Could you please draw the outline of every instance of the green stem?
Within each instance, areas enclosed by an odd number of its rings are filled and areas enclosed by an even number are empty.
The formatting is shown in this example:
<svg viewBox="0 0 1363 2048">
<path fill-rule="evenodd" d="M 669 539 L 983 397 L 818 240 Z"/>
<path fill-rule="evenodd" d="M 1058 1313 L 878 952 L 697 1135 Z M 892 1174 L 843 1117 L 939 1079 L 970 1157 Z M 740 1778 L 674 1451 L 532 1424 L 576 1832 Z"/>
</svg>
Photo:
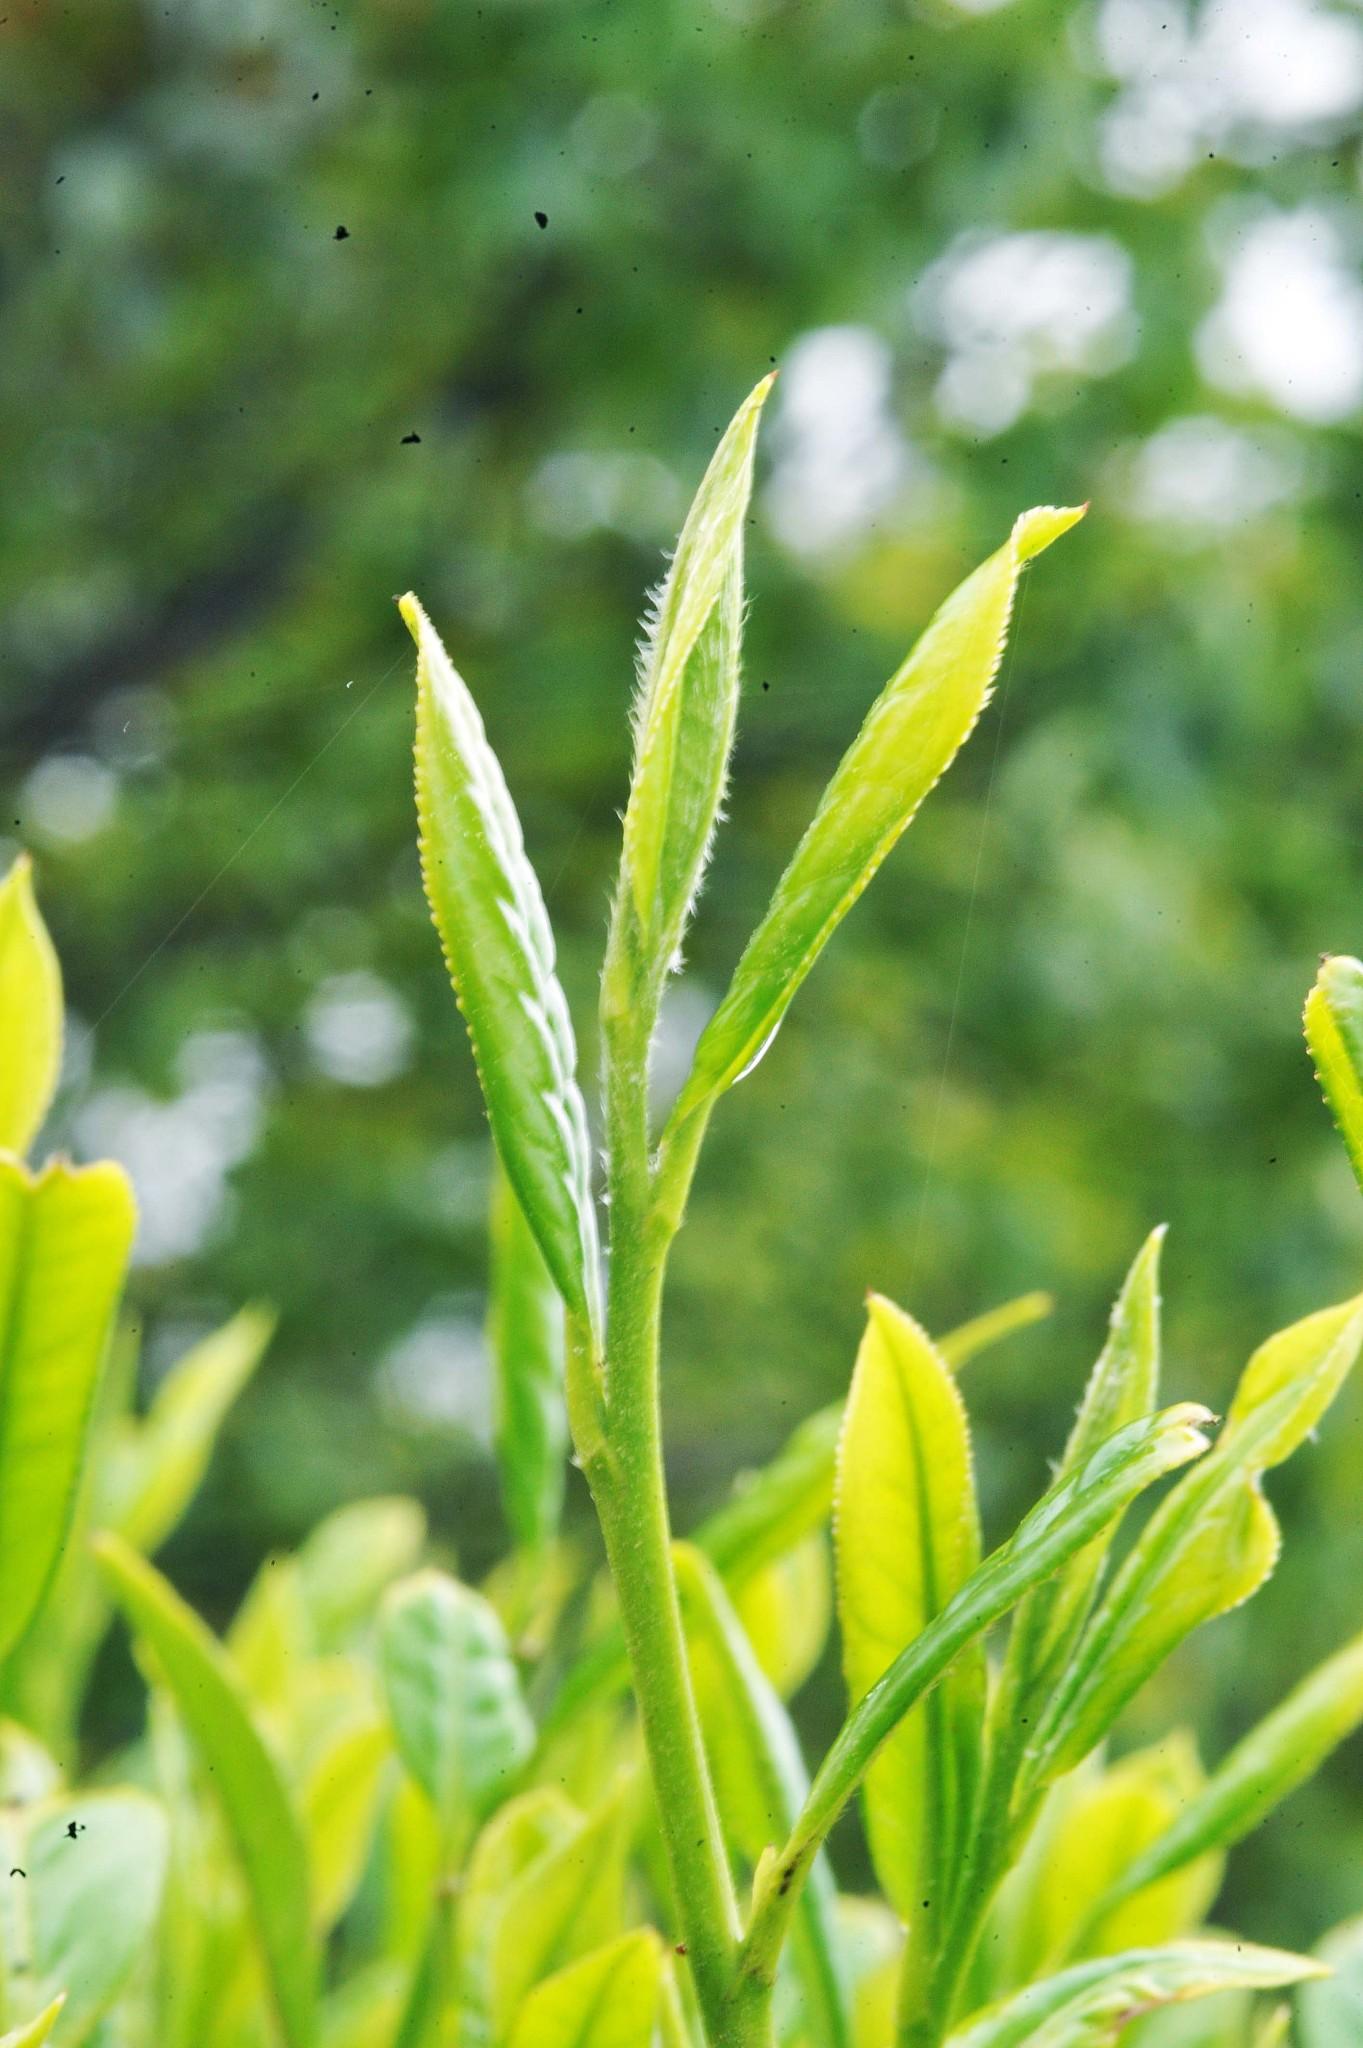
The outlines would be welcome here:
<svg viewBox="0 0 1363 2048">
<path fill-rule="evenodd" d="M 647 1126 L 647 1019 L 655 1008 L 607 968 L 607 985 L 629 989 L 625 1002 L 603 1005 L 611 1233 L 602 1443 L 583 1461 L 592 1487 L 617 1598 L 683 1942 L 693 1976 L 709 2048 L 772 2048 L 769 2002 L 734 2000 L 739 1924 L 737 1906 L 695 1704 L 672 1560 L 659 1411 L 659 1340 L 661 1291 L 673 1227 L 656 1213 Z"/>
</svg>

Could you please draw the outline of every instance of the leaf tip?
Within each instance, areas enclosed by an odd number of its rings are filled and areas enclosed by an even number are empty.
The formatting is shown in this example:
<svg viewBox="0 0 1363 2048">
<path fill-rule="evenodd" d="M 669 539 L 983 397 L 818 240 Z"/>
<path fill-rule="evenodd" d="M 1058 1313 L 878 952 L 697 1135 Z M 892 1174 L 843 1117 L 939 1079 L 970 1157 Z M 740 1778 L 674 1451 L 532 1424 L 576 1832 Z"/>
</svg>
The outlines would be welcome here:
<svg viewBox="0 0 1363 2048">
<path fill-rule="evenodd" d="M 425 611 L 415 594 L 409 591 L 396 599 L 399 611 L 414 641 L 419 647 L 423 628 L 428 623 Z"/>
<path fill-rule="evenodd" d="M 1085 516 L 1089 506 L 1087 502 L 1077 507 L 1062 507 L 1046 506 L 1036 507 L 1020 515 L 1013 528 L 1012 539 L 1019 564 L 1029 562 L 1072 528 Z"/>
</svg>

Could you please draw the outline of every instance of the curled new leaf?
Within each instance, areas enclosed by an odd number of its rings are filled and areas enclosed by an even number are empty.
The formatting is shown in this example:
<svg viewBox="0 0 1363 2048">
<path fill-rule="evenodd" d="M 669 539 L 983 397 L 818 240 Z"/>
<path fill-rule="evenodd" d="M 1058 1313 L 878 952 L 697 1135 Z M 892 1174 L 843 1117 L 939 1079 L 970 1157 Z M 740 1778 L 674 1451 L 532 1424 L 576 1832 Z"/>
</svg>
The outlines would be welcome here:
<svg viewBox="0 0 1363 2048">
<path fill-rule="evenodd" d="M 541 1550 L 557 1531 L 563 1499 L 568 1430 L 564 1391 L 564 1339 L 562 1305 L 509 1182 L 499 1172 L 494 1187 L 491 1224 L 491 1274 L 488 1336 L 495 1378 L 495 1440 L 504 1509 L 516 1541 L 530 1550 Z"/>
<path fill-rule="evenodd" d="M 1278 1552 L 1278 1527 L 1261 1489 L 1261 1473 L 1289 1456 L 1319 1419 L 1353 1363 L 1363 1339 L 1363 1296 L 1307 1318 L 1261 1345 L 1246 1367 L 1215 1454 L 1175 1488 L 1150 1520 L 1096 1612 L 1050 1699 L 1024 1769 L 1033 1787 L 1070 1768 L 1100 1740 L 1132 1695 L 1190 1631 L 1246 1600 L 1270 1574 Z"/>
<path fill-rule="evenodd" d="M 1326 956 L 1305 1004 L 1304 1023 L 1306 1039 L 1326 1101 L 1338 1127 L 1356 1177 L 1363 1185 L 1363 963 L 1349 956 Z"/>
<path fill-rule="evenodd" d="M 631 923 L 633 945 L 645 977 L 663 972 L 677 948 L 701 876 L 723 792 L 739 694 L 739 648 L 742 613 L 742 538 L 751 488 L 755 437 L 763 405 L 775 376 L 764 379 L 741 407 L 715 452 L 686 521 L 641 653 L 634 773 L 624 824 L 621 890 Z"/>
<path fill-rule="evenodd" d="M 840 764 L 735 971 L 730 987 L 699 1041 L 692 1070 L 674 1109 L 670 1128 L 675 1131 L 748 1071 L 766 1049 L 802 981 L 836 928 L 866 886 L 975 725 L 998 671 L 1021 568 L 1080 519 L 1083 510 L 1046 507 L 1021 515 L 1007 542 L 949 597 L 873 707 Z"/>
<path fill-rule="evenodd" d="M 473 1048 L 495 1143 L 526 1217 L 567 1306 L 593 1329 L 598 1325 L 598 1250 L 585 1110 L 575 1076 L 576 1050 L 566 1002 L 555 973 L 552 932 L 537 879 L 526 856 L 518 817 L 473 700 L 416 597 L 408 594 L 400 607 L 418 648 L 416 784 L 422 866 L 426 892 Z"/>
<path fill-rule="evenodd" d="M 57 957 L 33 896 L 31 862 L 21 855 L 0 885 L 0 1150 L 24 1154 L 42 1122 L 58 1079 L 62 1037 L 62 985 Z"/>
</svg>

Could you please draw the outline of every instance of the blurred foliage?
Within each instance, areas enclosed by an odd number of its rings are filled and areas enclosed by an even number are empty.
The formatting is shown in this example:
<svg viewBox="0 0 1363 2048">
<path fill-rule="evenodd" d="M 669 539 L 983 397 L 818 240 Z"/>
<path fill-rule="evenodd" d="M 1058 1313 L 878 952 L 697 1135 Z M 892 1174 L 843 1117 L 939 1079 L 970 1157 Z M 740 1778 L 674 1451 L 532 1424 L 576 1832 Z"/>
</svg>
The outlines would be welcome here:
<svg viewBox="0 0 1363 2048">
<path fill-rule="evenodd" d="M 248 1298 L 277 1304 L 280 1332 L 170 1565 L 177 1584 L 220 1618 L 265 1552 L 359 1492 L 416 1490 L 472 1574 L 500 1548 L 483 1357 L 487 1148 L 477 1091 L 418 888 L 410 790 L 411 652 L 389 594 L 420 589 L 481 703 L 525 820 L 585 1043 L 627 769 L 633 621 L 721 424 L 768 363 L 782 362 L 750 555 L 749 682 L 731 807 L 659 1063 L 673 1075 L 858 716 L 942 592 L 1030 503 L 1094 499 L 1086 526 L 1024 596 L 1014 657 L 982 731 L 818 973 L 760 1073 L 722 1109 L 675 1266 L 667 1393 L 681 1523 L 845 1383 L 868 1285 L 942 1328 L 1026 1287 L 1053 1288 L 1060 1313 L 979 1369 L 981 1482 L 996 1527 L 1035 1491 L 1057 1414 L 1076 1399 L 1118 1275 L 1152 1223 L 1168 1220 L 1170 1393 L 1219 1394 L 1266 1331 L 1357 1287 L 1363 1215 L 1300 1050 L 1297 1014 L 1319 950 L 1360 944 L 1358 400 L 1312 346 L 1347 343 L 1360 241 L 1356 9 L 1264 6 L 1259 102 L 1233 65 L 1226 7 L 1016 0 L 987 13 L 891 0 L 12 0 L 0 27 L 0 688 L 4 834 L 33 849 L 75 1016 L 50 1142 L 126 1161 L 144 1205 L 135 1293 L 149 1373 Z M 1302 1535 L 1257 1609 L 1253 1668 L 1235 1617 L 1170 1669 L 1150 1710 L 1163 1718 L 1196 1693 L 1228 1740 L 1354 1623 L 1358 1397 L 1310 1477 L 1283 1490 Z M 1348 1911 L 1363 1826 L 1356 1745 L 1243 1859 L 1242 1925 L 1293 1942 Z M 1321 320 L 1287 265 L 1260 309 L 1266 334 L 1302 319 L 1300 388 L 1224 340 L 1237 256 L 1269 223 L 1336 253 Z M 1166 31 L 1201 53 L 1203 93 L 1147 141 L 1184 156 L 1143 184 L 1128 162 L 1150 46 Z M 971 248 L 1018 253 L 982 315 L 959 284 Z M 1008 315 L 1044 300 L 1046 251 L 1076 260 L 1049 325 Z M 1319 102 L 1292 95 L 1321 32 L 1343 38 Z M 816 1724 L 836 1711 L 833 1685 L 808 1695 Z"/>
</svg>

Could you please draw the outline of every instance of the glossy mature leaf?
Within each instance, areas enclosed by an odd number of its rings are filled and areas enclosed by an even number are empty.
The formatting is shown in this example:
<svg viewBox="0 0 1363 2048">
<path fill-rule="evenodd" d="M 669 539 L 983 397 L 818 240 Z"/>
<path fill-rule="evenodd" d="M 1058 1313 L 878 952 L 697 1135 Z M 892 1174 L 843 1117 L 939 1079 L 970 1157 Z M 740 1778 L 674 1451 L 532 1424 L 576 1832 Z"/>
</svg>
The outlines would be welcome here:
<svg viewBox="0 0 1363 2048">
<path fill-rule="evenodd" d="M 962 1649 L 1012 1608 L 1027 1591 L 1090 1542 L 1143 1489 L 1207 1449 L 1199 1424 L 1209 1419 L 1206 1409 L 1183 1404 L 1128 1426 L 1099 1448 L 1078 1471 L 1062 1476 L 999 1549 L 991 1554 L 853 1710 L 826 1756 L 787 1847 L 763 1875 L 757 1913 L 778 1929 L 785 1915 L 780 1905 L 884 1742 L 902 1719 L 938 1682 Z"/>
<path fill-rule="evenodd" d="M 1260 1489 L 1261 1473 L 1290 1454 L 1317 1422 L 1352 1364 L 1363 1339 L 1363 1300 L 1354 1300 L 1308 1317 L 1260 1346 L 1245 1369 L 1216 1451 L 1163 1501 L 1118 1573 L 1054 1690 L 1029 1754 L 1027 1773 L 1031 1784 L 1043 1783 L 1074 1764 L 1100 1740 L 1131 1696 L 1193 1629 L 1244 1601 L 1264 1582 L 1277 1559 L 1277 1524 Z"/>
<path fill-rule="evenodd" d="M 949 597 L 873 707 L 832 778 L 718 1009 L 703 1033 L 671 1122 L 675 1128 L 749 1071 L 767 1047 L 797 989 L 830 936 L 870 880 L 973 728 L 985 704 L 1000 662 L 1019 576 L 1024 565 L 1081 518 L 1082 511 L 1038 508 L 1019 517 L 1007 542 Z"/>
<path fill-rule="evenodd" d="M 143 1421 L 129 1425 L 116 1439 L 98 1477 L 94 1519 L 123 1537 L 130 1546 L 148 1555 L 158 1549 L 177 1525 L 202 1481 L 224 1418 L 256 1370 L 274 1329 L 274 1316 L 261 1308 L 247 1307 L 195 1345 L 178 1360 L 158 1386 Z"/>
<path fill-rule="evenodd" d="M 384 1683 L 399 1752 L 449 1829 L 480 1817 L 508 1790 L 515 1772 L 533 1748 L 534 1734 L 502 1623 L 488 1602 L 444 1573 L 427 1569 L 400 1583 L 388 1595 L 383 1609 L 381 1656 Z"/>
<path fill-rule="evenodd" d="M 409 593 L 400 607 L 418 648 L 416 785 L 422 867 L 426 893 L 468 1029 L 496 1147 L 565 1303 L 593 1329 L 599 1322 L 598 1246 L 585 1109 L 575 1076 L 576 1052 L 568 1009 L 554 970 L 553 936 L 537 879 L 526 856 L 517 815 L 475 705 L 417 599 Z"/>
<path fill-rule="evenodd" d="M 511 2032 L 511 2048 L 618 2048 L 652 2048 L 661 1995 L 661 1952 L 658 1938 L 651 1929 L 639 1929 L 578 1960 L 539 1984 L 524 2002 Z"/>
<path fill-rule="evenodd" d="M 371 1621 L 376 1604 L 392 1582 L 415 1567 L 425 1543 L 426 1515 L 419 1501 L 403 1496 L 377 1496 L 347 1503 L 324 1518 L 311 1531 L 297 1554 L 298 1590 L 318 1647 L 324 1652 L 338 1648 Z"/>
<path fill-rule="evenodd" d="M 489 1343 L 495 1379 L 494 1436 L 504 1511 L 517 1543 L 540 1551 L 557 1532 L 563 1500 L 568 1433 L 564 1388 L 564 1335 L 562 1306 L 537 1245 L 504 1174 L 496 1174 L 492 1205 Z"/>
<path fill-rule="evenodd" d="M 1135 1950 L 1076 1964 L 972 2018 L 948 2037 L 949 2048 L 1082 2048 L 1097 2048 L 1116 2039 L 1126 2025 L 1160 2006 L 1239 1986 L 1266 1988 L 1298 1982 L 1319 1973 L 1321 1967 L 1309 1958 L 1245 1943 L 1217 1940 L 1195 1940 Z"/>
<path fill-rule="evenodd" d="M 121 1790 L 52 1801 L 28 1818 L 21 1859 L 28 1876 L 22 1895 L 29 1922 L 32 1963 L 39 1997 L 45 2002 L 62 1992 L 67 1994 L 60 2039 L 73 2044 L 85 2039 L 119 1991 L 156 1925 L 168 1854 L 168 1828 L 161 1806 L 141 1792 Z"/>
<path fill-rule="evenodd" d="M 1201 1856 L 1177 1876 L 1148 1887 L 1133 1885 L 1123 1904 L 1114 1902 L 1113 1885 L 1152 1840 L 1158 1838 L 1200 1789 L 1204 1779 L 1191 1744 L 1176 1737 L 1133 1754 L 1104 1770 L 1094 1758 L 1052 1788 L 1024 1852 L 999 1894 L 991 1926 L 981 1946 L 991 1959 L 990 1996 L 1051 1973 L 1077 1957 L 1152 1946 L 1186 1935 L 1200 1923 L 1219 1885 L 1221 1864 L 1216 1854 Z"/>
<path fill-rule="evenodd" d="M 641 649 L 634 769 L 624 823 L 621 891 L 629 906 L 644 970 L 665 970 L 681 936 L 701 876 L 724 788 L 739 693 L 743 528 L 751 491 L 754 449 L 760 414 L 775 377 L 770 375 L 755 388 L 726 430 L 695 496 Z"/>
<path fill-rule="evenodd" d="M 979 1563 L 980 1538 L 967 1419 L 952 1373 L 917 1322 L 887 1300 L 873 1295 L 849 1395 L 838 1455 L 834 1513 L 838 1608 L 848 1693 L 854 1707 L 957 1593 Z M 921 1707 L 902 1718 L 867 1770 L 862 1798 L 872 1858 L 883 1891 L 912 1929 L 921 1923 L 923 1898 L 942 1900 L 949 1873 L 956 1867 L 972 1793 L 984 1703 L 984 1654 L 978 1642 L 964 1649 Z"/>
<path fill-rule="evenodd" d="M 79 1169 L 54 1161 L 35 1177 L 16 1161 L 0 1157 L 0 1660 L 13 1648 L 33 1620 L 57 1567 L 73 1514 L 99 1374 L 132 1240 L 135 1217 L 131 1189 L 120 1167 L 104 1164 Z"/>
<path fill-rule="evenodd" d="M 832 1617 L 831 1564 L 826 1536 L 818 1529 L 744 1581 L 734 1596 L 738 1619 L 761 1668 L 782 1700 L 791 1698 L 810 1676 L 824 1649 Z"/>
<path fill-rule="evenodd" d="M 0 885 L 0 1150 L 23 1155 L 40 1127 L 57 1084 L 61 1058 L 63 1007 L 60 970 L 56 954 L 33 895 L 31 861 L 21 854 Z"/>
<path fill-rule="evenodd" d="M 1112 1903 L 1180 1868 L 1209 1849 L 1228 1848 L 1241 1839 L 1317 1769 L 1328 1753 L 1363 1721 L 1363 1635 L 1320 1665 L 1238 1744 L 1173 1821 L 1129 1866 L 1109 1895 Z"/>
<path fill-rule="evenodd" d="M 797 1737 L 782 1703 L 758 1664 L 753 1648 L 713 1566 L 694 1545 L 676 1544 L 674 1561 L 695 1685 L 721 1816 L 728 1840 L 752 1868 L 768 1846 L 788 1834 L 808 1792 L 808 1780 Z M 830 1869 L 821 1857 L 800 1900 L 794 1947 L 809 2040 L 820 2048 L 850 2048 L 850 2024 L 839 1958 L 835 1914 L 836 1892 Z"/>
<path fill-rule="evenodd" d="M 47 2042 L 57 2021 L 61 2016 L 66 2000 L 64 1994 L 57 1997 L 31 2020 L 5 2032 L 0 2038 L 0 2048 L 42 2048 L 42 2044 Z"/>
<path fill-rule="evenodd" d="M 309 1870 L 302 1826 L 275 1761 L 255 1723 L 234 1665 L 218 1642 L 157 1571 L 113 1535 L 97 1537 L 94 1551 L 108 1586 L 169 1689 L 218 1801 L 246 1887 L 280 2022 L 289 2048 L 306 2048 L 313 2038 L 315 2018 L 315 1953 L 309 1921 Z"/>
<path fill-rule="evenodd" d="M 1089 1611 L 1115 1530 L 1109 1528 L 1089 1547 L 1025 1599 L 1014 1618 L 1000 1682 L 991 1708 L 991 1775 L 999 1773 L 1003 1797 L 1011 1787 L 1012 1762 L 1072 1650 Z M 1117 1429 L 1154 1409 L 1158 1398 L 1160 1359 L 1159 1261 L 1165 1232 L 1161 1226 L 1152 1232 L 1130 1268 L 1112 1310 L 1107 1340 L 1092 1372 L 1062 1460 L 1061 1473 L 1074 1469 Z"/>
<path fill-rule="evenodd" d="M 1317 1947 L 1317 1957 L 1333 1974 L 1302 1986 L 1297 2002 L 1297 2025 L 1299 2048 L 1356 2048 L 1363 2037 L 1363 1916 L 1334 1928 Z"/>
<path fill-rule="evenodd" d="M 1307 999 L 1304 1014 L 1305 1035 L 1321 1088 L 1345 1145 L 1354 1173 L 1363 1186 L 1363 963 L 1349 956 L 1326 956 Z"/>
</svg>

